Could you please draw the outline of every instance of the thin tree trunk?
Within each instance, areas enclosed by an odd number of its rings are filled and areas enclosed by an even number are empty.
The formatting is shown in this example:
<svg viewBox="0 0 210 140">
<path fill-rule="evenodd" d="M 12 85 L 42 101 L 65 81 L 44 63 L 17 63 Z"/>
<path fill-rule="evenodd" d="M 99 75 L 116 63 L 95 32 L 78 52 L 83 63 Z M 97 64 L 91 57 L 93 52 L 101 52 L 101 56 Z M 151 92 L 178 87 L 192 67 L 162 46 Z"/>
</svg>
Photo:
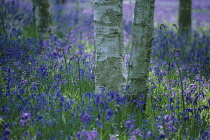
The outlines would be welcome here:
<svg viewBox="0 0 210 140">
<path fill-rule="evenodd" d="M 130 62 L 129 69 L 129 81 L 131 88 L 130 87 L 130 92 L 132 96 L 133 97 L 130 97 L 135 99 L 141 94 L 145 97 L 141 100 L 146 100 L 146 98 L 148 91 L 148 87 L 147 82 L 148 84 L 149 69 L 150 59 L 150 55 L 152 44 L 153 35 L 154 27 L 154 14 L 155 0 L 136 0 L 135 8 L 134 13 L 133 34 L 131 35 L 133 36 L 132 43 L 132 49 Z M 144 108 L 145 110 L 145 106 L 144 104 Z"/>
<path fill-rule="evenodd" d="M 49 0 L 33 0 L 34 11 L 34 15 L 36 27 L 37 32 L 39 37 L 41 37 L 43 33 L 50 32 L 48 29 L 48 28 L 52 23 L 52 18 L 49 10 L 50 6 L 49 4 Z"/>
<path fill-rule="evenodd" d="M 94 67 L 95 75 L 95 91 L 96 93 L 100 93 L 102 88 L 105 87 L 107 91 L 118 91 L 121 95 L 124 91 L 124 89 L 126 82 L 126 74 L 124 56 L 125 56 L 124 52 L 123 37 L 123 19 L 122 4 L 123 0 L 94 0 L 94 28 L 95 50 L 95 69 Z"/>
<path fill-rule="evenodd" d="M 192 4 L 192 0 L 179 0 L 179 20 L 178 18 L 179 30 L 180 34 L 182 34 L 189 33 L 191 30 L 191 16 Z"/>
<path fill-rule="evenodd" d="M 56 4 L 62 4 L 66 3 L 66 0 L 56 0 Z"/>
</svg>

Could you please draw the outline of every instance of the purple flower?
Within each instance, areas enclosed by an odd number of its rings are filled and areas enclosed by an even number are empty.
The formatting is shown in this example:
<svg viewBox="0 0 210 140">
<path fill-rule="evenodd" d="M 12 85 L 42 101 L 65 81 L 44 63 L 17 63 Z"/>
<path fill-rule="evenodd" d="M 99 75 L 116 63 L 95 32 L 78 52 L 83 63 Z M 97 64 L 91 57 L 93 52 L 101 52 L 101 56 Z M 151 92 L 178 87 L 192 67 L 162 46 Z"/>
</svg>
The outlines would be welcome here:
<svg viewBox="0 0 210 140">
<path fill-rule="evenodd" d="M 147 131 L 146 138 L 148 139 L 153 136 L 151 131 L 149 131 L 151 130 Z"/>
<path fill-rule="evenodd" d="M 102 124 L 98 118 L 96 118 L 96 123 L 98 127 L 98 128 L 102 128 Z"/>
<path fill-rule="evenodd" d="M 80 114 L 80 118 L 81 122 L 85 124 L 85 125 L 89 124 L 92 119 L 92 118 L 87 112 L 83 112 L 85 113 Z"/>
<path fill-rule="evenodd" d="M 134 132 L 135 135 L 140 136 L 141 136 L 141 131 L 138 127 Z"/>
<path fill-rule="evenodd" d="M 130 85 L 127 85 L 125 91 L 128 91 L 130 89 Z"/>
<path fill-rule="evenodd" d="M 117 137 L 114 135 L 110 135 L 110 140 L 117 140 Z"/>
<path fill-rule="evenodd" d="M 41 65 L 39 68 L 39 72 L 42 78 L 47 77 L 48 76 L 47 67 L 45 65 Z"/>
<path fill-rule="evenodd" d="M 108 121 L 110 121 L 112 116 L 114 113 L 115 112 L 111 109 L 109 109 L 105 112 L 107 112 L 106 119 Z"/>
<path fill-rule="evenodd" d="M 209 107 L 205 105 L 202 105 L 204 110 L 205 108 L 206 110 L 210 108 Z"/>
<path fill-rule="evenodd" d="M 169 97 L 169 99 L 170 103 L 174 103 L 174 102 L 173 98 Z"/>
<path fill-rule="evenodd" d="M 11 130 L 7 128 L 6 128 L 4 132 L 4 136 L 8 136 L 8 135 L 12 134 Z"/>
<path fill-rule="evenodd" d="M 132 120 L 128 119 L 125 123 L 124 125 L 126 129 L 127 127 L 131 132 L 134 128 L 134 124 L 135 120 Z"/>
<path fill-rule="evenodd" d="M 169 122 L 170 120 L 170 116 L 169 115 L 165 115 L 164 118 L 166 122 Z"/>
<path fill-rule="evenodd" d="M 19 122 L 22 126 L 25 125 L 27 125 L 25 124 L 29 122 L 31 117 L 30 113 L 23 113 Z"/>
<path fill-rule="evenodd" d="M 30 134 L 27 130 L 25 133 L 24 131 L 24 135 L 30 139 L 31 139 Z"/>
<path fill-rule="evenodd" d="M 186 116 L 183 118 L 185 122 L 189 119 L 189 116 Z"/>
<path fill-rule="evenodd" d="M 36 136 L 36 138 L 38 138 L 42 136 L 41 132 L 39 131 L 37 131 Z"/>
<path fill-rule="evenodd" d="M 76 138 L 79 140 L 96 140 L 99 134 L 95 129 L 91 131 L 82 130 L 84 131 L 79 132 L 76 134 Z"/>
<path fill-rule="evenodd" d="M 106 87 L 102 87 L 101 91 L 102 89 L 102 94 L 106 89 Z"/>
<path fill-rule="evenodd" d="M 160 140 L 165 138 L 166 136 L 164 132 L 162 132 L 164 131 L 160 132 L 160 134 L 158 138 L 159 140 L 160 138 Z"/>
<path fill-rule="evenodd" d="M 8 127 L 9 127 L 9 124 L 5 124 L 4 136 L 4 140 L 9 140 L 9 137 L 8 136 L 13 133 L 11 131 Z"/>
<path fill-rule="evenodd" d="M 116 97 L 118 99 L 120 97 L 118 93 L 114 92 L 109 92 L 108 95 L 109 99 L 107 100 L 110 102 L 116 100 Z"/>
<path fill-rule="evenodd" d="M 192 108 L 191 108 L 186 108 L 186 112 L 191 112 L 192 114 L 193 110 Z"/>
<path fill-rule="evenodd" d="M 209 130 L 205 132 L 203 136 L 203 139 L 210 139 L 210 130 Z"/>
</svg>

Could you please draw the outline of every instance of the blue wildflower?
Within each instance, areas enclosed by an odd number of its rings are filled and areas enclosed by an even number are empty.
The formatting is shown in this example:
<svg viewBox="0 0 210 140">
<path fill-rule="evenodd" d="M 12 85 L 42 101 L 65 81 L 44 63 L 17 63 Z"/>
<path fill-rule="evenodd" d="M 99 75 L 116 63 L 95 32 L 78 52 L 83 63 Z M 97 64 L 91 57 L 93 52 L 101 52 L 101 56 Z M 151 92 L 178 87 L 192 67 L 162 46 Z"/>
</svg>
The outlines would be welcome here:
<svg viewBox="0 0 210 140">
<path fill-rule="evenodd" d="M 31 117 L 30 113 L 23 113 L 19 122 L 22 126 L 26 125 L 30 120 Z"/>
<path fill-rule="evenodd" d="M 84 130 L 80 132 L 77 132 L 76 137 L 78 140 L 97 140 L 98 138 L 99 133 L 94 129 L 95 130 L 89 131 Z"/>
<path fill-rule="evenodd" d="M 92 119 L 92 118 L 87 112 L 83 112 L 85 113 L 80 114 L 80 121 L 84 124 L 86 125 L 89 124 Z"/>
<path fill-rule="evenodd" d="M 105 112 L 107 112 L 106 116 L 106 120 L 109 121 L 111 120 L 112 116 L 114 113 L 115 112 L 111 109 L 109 109 Z"/>
</svg>

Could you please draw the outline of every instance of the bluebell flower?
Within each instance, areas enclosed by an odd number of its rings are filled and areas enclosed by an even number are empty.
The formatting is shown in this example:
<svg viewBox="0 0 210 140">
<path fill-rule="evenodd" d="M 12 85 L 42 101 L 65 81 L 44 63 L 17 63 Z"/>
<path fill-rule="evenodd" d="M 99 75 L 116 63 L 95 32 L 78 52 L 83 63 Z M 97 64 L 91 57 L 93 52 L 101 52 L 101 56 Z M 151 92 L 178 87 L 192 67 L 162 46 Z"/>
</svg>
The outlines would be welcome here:
<svg viewBox="0 0 210 140">
<path fill-rule="evenodd" d="M 67 135 L 66 140 L 72 140 L 70 136 L 68 136 Z"/>
<path fill-rule="evenodd" d="M 127 120 L 124 124 L 125 129 L 126 127 L 131 133 L 134 129 L 135 125 L 135 120 L 133 118 L 132 120 L 128 119 Z"/>
<path fill-rule="evenodd" d="M 5 124 L 5 128 L 4 132 L 3 136 L 4 134 L 4 140 L 10 140 L 9 137 L 10 134 L 12 134 L 12 131 L 8 128 L 9 126 L 9 124 Z"/>
<path fill-rule="evenodd" d="M 146 139 L 150 139 L 153 135 L 151 131 L 149 129 L 146 134 Z"/>
<path fill-rule="evenodd" d="M 203 105 L 202 104 L 203 108 L 204 109 L 206 110 L 209 109 L 209 106 Z"/>
<path fill-rule="evenodd" d="M 206 140 L 210 139 L 210 130 L 208 130 L 203 134 L 202 139 Z"/>
<path fill-rule="evenodd" d="M 8 106 L 5 104 L 4 103 L 2 109 L 3 107 L 3 112 L 8 112 L 10 110 Z"/>
<path fill-rule="evenodd" d="M 83 124 L 87 125 L 91 122 L 92 118 L 87 112 L 83 112 L 85 113 L 80 114 L 80 120 Z"/>
<path fill-rule="evenodd" d="M 183 118 L 185 122 L 188 120 L 189 120 L 189 116 L 186 116 Z"/>
<path fill-rule="evenodd" d="M 98 118 L 96 118 L 96 123 L 98 127 L 98 128 L 102 128 L 102 124 Z"/>
<path fill-rule="evenodd" d="M 193 110 L 192 108 L 186 108 L 187 113 L 188 112 L 191 112 L 192 114 Z"/>
<path fill-rule="evenodd" d="M 51 127 L 53 127 L 57 125 L 57 123 L 56 119 L 53 118 L 53 119 L 47 121 L 47 124 Z"/>
<path fill-rule="evenodd" d="M 114 100 L 115 100 L 120 97 L 118 93 L 112 91 L 107 94 L 107 95 L 109 99 L 108 100 L 110 102 Z M 109 98 L 109 97 L 110 97 L 111 98 Z"/>
<path fill-rule="evenodd" d="M 164 132 L 162 130 L 157 138 L 159 140 L 164 139 L 166 136 Z"/>
<path fill-rule="evenodd" d="M 7 136 L 13 133 L 12 132 L 9 128 L 6 128 L 4 132 L 4 136 Z"/>
<path fill-rule="evenodd" d="M 114 135 L 110 134 L 110 140 L 117 140 L 117 137 Z"/>
<path fill-rule="evenodd" d="M 133 135 L 136 135 L 140 137 L 141 135 L 142 137 L 141 131 L 138 127 L 137 129 L 135 129 L 133 133 L 135 134 Z"/>
<path fill-rule="evenodd" d="M 31 115 L 30 113 L 23 113 L 21 116 L 21 118 L 19 122 L 22 126 L 26 125 L 29 121 L 30 123 Z"/>
<path fill-rule="evenodd" d="M 36 138 L 38 138 L 42 136 L 42 135 L 41 131 L 37 131 L 36 136 Z"/>
<path fill-rule="evenodd" d="M 165 115 L 164 118 L 166 122 L 169 122 L 171 118 L 169 115 Z"/>
<path fill-rule="evenodd" d="M 24 131 L 24 136 L 25 136 L 30 139 L 31 139 L 30 133 L 27 131 L 25 133 Z"/>
<path fill-rule="evenodd" d="M 78 132 L 76 134 L 76 138 L 79 140 L 98 140 L 98 136 L 99 134 L 95 129 L 91 131 L 82 130 L 84 131 Z"/>
<path fill-rule="evenodd" d="M 107 109 L 109 110 L 106 110 L 106 120 L 109 121 L 110 121 L 114 113 L 115 112 L 111 109 Z"/>
<path fill-rule="evenodd" d="M 125 89 L 125 92 L 129 90 L 130 89 L 130 85 L 127 85 Z"/>
<path fill-rule="evenodd" d="M 106 87 L 102 87 L 101 92 L 103 93 L 106 89 Z"/>
<path fill-rule="evenodd" d="M 39 72 L 41 76 L 41 78 L 45 78 L 49 75 L 48 72 L 48 71 L 45 65 L 42 64 L 39 68 Z"/>
</svg>

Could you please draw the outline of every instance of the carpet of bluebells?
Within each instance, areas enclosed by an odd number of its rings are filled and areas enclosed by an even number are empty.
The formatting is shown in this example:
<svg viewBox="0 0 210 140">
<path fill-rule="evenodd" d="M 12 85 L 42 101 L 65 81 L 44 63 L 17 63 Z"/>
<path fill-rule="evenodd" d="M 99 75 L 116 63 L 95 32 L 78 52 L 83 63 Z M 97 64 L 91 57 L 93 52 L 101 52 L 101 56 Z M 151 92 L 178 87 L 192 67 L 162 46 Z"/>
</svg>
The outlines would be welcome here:
<svg viewBox="0 0 210 140">
<path fill-rule="evenodd" d="M 35 26 L 33 23 L 33 6 L 31 0 L 1 0 L 0 3 L 0 140 L 109 140 L 125 140 L 154 139 L 158 140 L 163 139 L 167 140 L 174 139 L 206 140 L 210 139 L 210 116 L 209 112 L 210 106 L 210 23 L 210 1 L 206 0 L 193 0 L 192 23 L 192 30 L 191 37 L 179 36 L 177 32 L 178 0 L 157 0 L 155 12 L 155 27 L 150 69 L 149 84 L 149 91 L 146 102 L 147 109 L 143 111 L 142 106 L 145 102 L 141 100 L 141 96 L 135 100 L 128 100 L 129 90 L 130 86 L 126 86 L 126 91 L 122 97 L 116 92 L 111 92 L 107 93 L 105 88 L 99 93 L 94 93 L 94 77 L 93 68 L 94 64 L 93 27 L 93 7 L 91 2 L 68 0 L 66 4 L 56 4 L 51 0 L 51 11 L 53 23 L 51 28 L 52 32 L 46 39 L 38 39 L 35 32 Z M 131 41 L 133 13 L 134 5 L 131 1 L 125 1 L 124 6 L 124 35 L 126 54 L 125 61 L 129 63 Z"/>
</svg>

